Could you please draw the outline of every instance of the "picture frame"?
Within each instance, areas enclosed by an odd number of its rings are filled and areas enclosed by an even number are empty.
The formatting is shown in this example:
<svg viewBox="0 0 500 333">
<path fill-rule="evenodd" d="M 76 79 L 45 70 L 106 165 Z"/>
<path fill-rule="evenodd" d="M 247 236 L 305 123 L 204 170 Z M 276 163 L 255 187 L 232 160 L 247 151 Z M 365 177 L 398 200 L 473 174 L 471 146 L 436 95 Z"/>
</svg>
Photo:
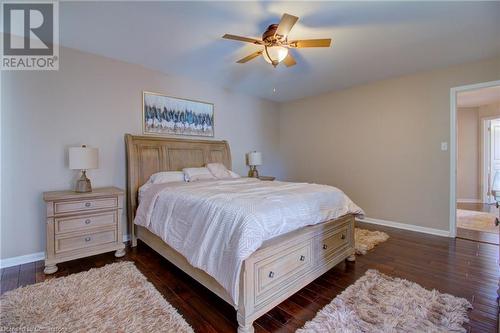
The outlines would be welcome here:
<svg viewBox="0 0 500 333">
<path fill-rule="evenodd" d="M 143 134 L 157 136 L 171 136 L 175 135 L 186 136 L 191 136 L 214 137 L 214 104 L 206 102 L 194 100 L 179 98 L 148 91 L 143 91 L 142 98 L 142 110 L 143 114 L 142 119 Z"/>
</svg>

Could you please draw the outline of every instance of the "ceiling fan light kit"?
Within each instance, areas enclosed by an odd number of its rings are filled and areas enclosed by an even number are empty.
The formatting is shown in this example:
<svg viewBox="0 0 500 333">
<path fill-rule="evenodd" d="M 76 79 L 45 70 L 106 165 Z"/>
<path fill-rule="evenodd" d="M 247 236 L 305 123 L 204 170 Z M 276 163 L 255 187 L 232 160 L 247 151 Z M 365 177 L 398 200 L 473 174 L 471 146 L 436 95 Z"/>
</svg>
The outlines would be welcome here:
<svg viewBox="0 0 500 333">
<path fill-rule="evenodd" d="M 255 52 L 237 61 L 237 63 L 245 63 L 261 55 L 264 57 L 265 61 L 271 64 L 275 67 L 282 62 L 288 67 L 295 65 L 297 63 L 288 49 L 292 48 L 321 47 L 330 47 L 331 43 L 331 39 L 318 39 L 298 40 L 288 41 L 287 36 L 290 31 L 297 21 L 299 17 L 284 13 L 279 24 L 271 24 L 262 35 L 262 40 L 247 37 L 225 34 L 222 38 L 235 40 L 250 43 L 257 45 L 264 46 L 264 49 Z"/>
<path fill-rule="evenodd" d="M 275 67 L 282 61 L 286 58 L 288 54 L 288 50 L 286 47 L 280 46 L 265 46 L 265 48 L 263 54 L 264 59 Z"/>
</svg>

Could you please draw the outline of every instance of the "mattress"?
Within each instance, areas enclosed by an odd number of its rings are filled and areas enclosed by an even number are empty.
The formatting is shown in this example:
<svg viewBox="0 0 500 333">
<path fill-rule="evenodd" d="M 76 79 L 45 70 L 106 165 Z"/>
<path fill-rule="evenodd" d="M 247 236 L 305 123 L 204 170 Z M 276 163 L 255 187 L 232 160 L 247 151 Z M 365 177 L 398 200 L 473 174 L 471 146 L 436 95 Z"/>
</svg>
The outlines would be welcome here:
<svg viewBox="0 0 500 333">
<path fill-rule="evenodd" d="M 332 186 L 302 183 L 260 181 L 252 178 L 240 178 L 224 180 L 210 180 L 186 183 L 149 184 L 140 190 L 140 200 L 134 223 L 144 227 L 161 238 L 171 247 L 183 255 L 191 265 L 204 271 L 216 279 L 231 297 L 235 306 L 238 304 L 239 284 L 239 276 L 243 261 L 259 248 L 265 241 L 309 225 L 317 224 L 349 214 L 363 215 L 362 209 L 355 204 L 340 190 Z"/>
</svg>

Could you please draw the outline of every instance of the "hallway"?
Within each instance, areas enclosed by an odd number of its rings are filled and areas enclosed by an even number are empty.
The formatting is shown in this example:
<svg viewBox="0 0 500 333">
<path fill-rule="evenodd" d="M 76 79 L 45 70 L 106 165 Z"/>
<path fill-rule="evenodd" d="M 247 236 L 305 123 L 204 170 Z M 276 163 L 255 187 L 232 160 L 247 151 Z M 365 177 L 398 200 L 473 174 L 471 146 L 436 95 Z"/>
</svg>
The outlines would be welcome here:
<svg viewBox="0 0 500 333">
<path fill-rule="evenodd" d="M 495 220 L 498 215 L 498 210 L 492 203 L 491 205 L 479 203 L 457 203 L 457 237 L 477 241 L 499 245 L 499 233 L 498 228 L 495 224 Z"/>
</svg>

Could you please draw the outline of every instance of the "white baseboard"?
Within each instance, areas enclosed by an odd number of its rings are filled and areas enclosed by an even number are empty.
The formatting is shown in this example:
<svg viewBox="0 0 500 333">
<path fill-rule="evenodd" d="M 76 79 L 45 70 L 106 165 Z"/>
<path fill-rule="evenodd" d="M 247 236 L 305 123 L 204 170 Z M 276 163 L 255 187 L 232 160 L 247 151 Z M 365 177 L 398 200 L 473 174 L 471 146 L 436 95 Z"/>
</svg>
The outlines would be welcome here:
<svg viewBox="0 0 500 333">
<path fill-rule="evenodd" d="M 482 200 L 480 199 L 457 199 L 457 202 L 460 203 L 482 203 Z"/>
<path fill-rule="evenodd" d="M 34 253 L 15 257 L 6 258 L 4 259 L 0 259 L 0 268 L 5 268 L 24 264 L 38 261 L 46 259 L 45 258 L 45 252 L 36 252 L 38 253 Z M 123 242 L 125 242 L 129 241 L 130 237 L 127 233 L 126 235 L 123 235 Z"/>
<path fill-rule="evenodd" d="M 356 218 L 357 221 L 367 223 L 381 225 L 401 229 L 412 231 L 429 234 L 447 237 L 450 237 L 450 233 L 448 230 L 444 230 L 425 227 L 409 224 L 391 221 L 366 217 L 362 219 L 360 218 Z"/>
<path fill-rule="evenodd" d="M 34 253 L 20 256 L 2 259 L 0 261 L 0 268 L 5 268 L 33 262 L 37 261 L 42 260 L 45 258 L 45 252 L 36 252 L 38 253 Z"/>
</svg>

